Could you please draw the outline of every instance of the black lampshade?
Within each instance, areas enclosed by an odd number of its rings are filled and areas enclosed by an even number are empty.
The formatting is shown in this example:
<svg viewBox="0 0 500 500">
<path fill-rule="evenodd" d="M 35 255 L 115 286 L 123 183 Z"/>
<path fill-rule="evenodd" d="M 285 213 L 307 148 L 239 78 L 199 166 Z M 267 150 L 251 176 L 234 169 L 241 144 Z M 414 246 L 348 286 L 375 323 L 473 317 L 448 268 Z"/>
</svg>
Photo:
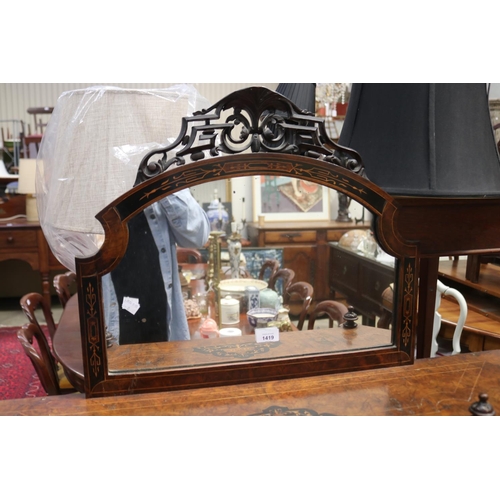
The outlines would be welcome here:
<svg viewBox="0 0 500 500">
<path fill-rule="evenodd" d="M 316 83 L 280 83 L 275 91 L 286 97 L 295 104 L 302 110 L 306 110 L 315 114 L 315 99 Z"/>
<path fill-rule="evenodd" d="M 469 196 L 500 196 L 500 163 L 489 112 L 486 84 L 444 84 L 353 84 L 345 122 L 338 143 L 358 151 L 362 157 L 367 177 L 392 195 L 464 197 Z"/>
</svg>

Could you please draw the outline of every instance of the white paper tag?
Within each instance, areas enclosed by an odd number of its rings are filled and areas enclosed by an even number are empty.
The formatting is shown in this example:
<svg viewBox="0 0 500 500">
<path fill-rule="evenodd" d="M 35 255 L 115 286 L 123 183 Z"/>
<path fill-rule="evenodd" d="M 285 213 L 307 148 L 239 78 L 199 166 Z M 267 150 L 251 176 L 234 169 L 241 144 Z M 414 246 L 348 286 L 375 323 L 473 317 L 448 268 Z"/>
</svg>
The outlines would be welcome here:
<svg viewBox="0 0 500 500">
<path fill-rule="evenodd" d="M 269 327 L 265 328 L 256 328 L 255 331 L 256 342 L 260 343 L 263 342 L 272 342 L 279 341 L 279 331 L 278 327 Z"/>
<path fill-rule="evenodd" d="M 129 297 L 125 296 L 123 299 L 122 308 L 127 311 L 134 315 L 136 314 L 140 307 L 139 300 L 136 298 Z"/>
</svg>

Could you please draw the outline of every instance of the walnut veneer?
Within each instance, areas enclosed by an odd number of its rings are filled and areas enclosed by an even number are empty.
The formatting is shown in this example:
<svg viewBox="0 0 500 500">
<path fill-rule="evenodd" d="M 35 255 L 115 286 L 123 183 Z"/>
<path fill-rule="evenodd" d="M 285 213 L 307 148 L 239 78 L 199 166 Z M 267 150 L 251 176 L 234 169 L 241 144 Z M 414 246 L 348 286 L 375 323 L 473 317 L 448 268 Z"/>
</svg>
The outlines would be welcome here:
<svg viewBox="0 0 500 500">
<path fill-rule="evenodd" d="M 470 415 L 469 407 L 478 400 L 479 393 L 486 392 L 489 397 L 488 401 L 498 413 L 500 406 L 500 351 L 485 352 L 421 360 L 417 360 L 414 365 L 379 369 L 368 371 L 245 384 L 241 385 L 147 394 L 140 394 L 88 399 L 82 394 L 0 401 L 0 415 L 99 415 L 103 416 L 124 415 L 345 415 L 435 416 Z"/>
<path fill-rule="evenodd" d="M 500 251 L 500 199 L 470 199 L 393 197 L 365 177 L 362 160 L 358 153 L 334 143 L 329 139 L 323 119 L 305 114 L 283 96 L 264 88 L 253 87 L 232 93 L 209 108 L 182 119 L 179 136 L 171 145 L 148 152 L 140 162 L 134 187 L 95 215 L 105 230 L 104 243 L 96 255 L 76 260 L 82 338 L 85 391 L 88 397 L 134 392 L 201 387 L 318 375 L 378 367 L 409 365 L 413 363 L 416 339 L 418 353 L 424 356 L 430 348 L 439 256 Z M 112 271 L 126 252 L 129 220 L 150 205 L 181 189 L 190 188 L 209 181 L 262 175 L 285 176 L 318 184 L 337 191 L 360 203 L 374 215 L 374 231 L 382 248 L 388 253 L 398 258 L 395 280 L 394 320 L 390 346 L 383 343 L 371 348 L 354 344 L 349 349 L 333 350 L 329 344 L 315 353 L 306 350 L 302 354 L 288 350 L 282 358 L 274 352 L 267 358 L 196 365 L 187 363 L 183 369 L 165 370 L 152 366 L 149 372 L 126 373 L 121 376 L 112 373 L 111 353 L 106 351 L 101 277 Z M 320 240 L 310 224 L 297 232 L 311 233 L 316 242 L 308 242 L 309 260 L 321 250 L 327 254 L 327 235 Z M 308 331 L 300 340 L 315 342 Z M 160 348 L 155 355 L 161 356 L 160 351 L 174 349 L 169 346 Z M 303 244 L 290 234 L 285 238 Z M 226 111 L 230 117 L 225 121 L 220 119 Z M 318 285 L 317 297 L 321 297 L 321 285 Z M 297 275 L 298 280 L 310 281 Z"/>
</svg>

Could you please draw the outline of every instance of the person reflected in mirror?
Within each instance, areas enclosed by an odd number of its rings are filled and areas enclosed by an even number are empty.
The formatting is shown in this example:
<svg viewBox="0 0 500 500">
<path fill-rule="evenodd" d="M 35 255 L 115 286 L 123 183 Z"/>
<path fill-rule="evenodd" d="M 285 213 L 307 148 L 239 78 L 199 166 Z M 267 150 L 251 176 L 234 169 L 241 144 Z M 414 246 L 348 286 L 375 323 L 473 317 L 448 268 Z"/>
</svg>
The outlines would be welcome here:
<svg viewBox="0 0 500 500">
<path fill-rule="evenodd" d="M 185 340 L 190 340 L 190 335 L 184 307 L 184 302 L 178 270 L 176 246 L 201 249 L 209 239 L 210 225 L 207 214 L 192 196 L 189 189 L 184 189 L 153 204 L 128 222 L 129 241 L 125 255 L 115 269 L 102 279 L 106 328 L 113 338 L 114 343 L 125 344 Z"/>
</svg>

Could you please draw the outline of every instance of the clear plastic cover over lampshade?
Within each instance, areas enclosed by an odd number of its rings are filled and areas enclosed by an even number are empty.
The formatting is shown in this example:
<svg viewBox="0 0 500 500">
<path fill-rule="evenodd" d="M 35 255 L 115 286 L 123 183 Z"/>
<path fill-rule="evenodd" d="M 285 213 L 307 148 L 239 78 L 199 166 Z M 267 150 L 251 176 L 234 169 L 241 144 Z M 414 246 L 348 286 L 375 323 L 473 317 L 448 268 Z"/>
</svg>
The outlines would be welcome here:
<svg viewBox="0 0 500 500">
<path fill-rule="evenodd" d="M 209 103 L 190 85 L 176 85 L 167 89 L 137 90 L 101 86 L 66 92 L 60 95 L 44 134 L 37 160 L 36 191 L 40 223 L 50 247 L 57 259 L 68 269 L 75 270 L 75 257 L 86 257 L 96 253 L 103 241 L 103 228 L 94 216 L 118 197 L 133 187 L 140 161 L 149 151 L 168 145 L 176 139 L 180 131 L 182 117 L 192 115 L 194 111 L 208 107 Z"/>
</svg>

